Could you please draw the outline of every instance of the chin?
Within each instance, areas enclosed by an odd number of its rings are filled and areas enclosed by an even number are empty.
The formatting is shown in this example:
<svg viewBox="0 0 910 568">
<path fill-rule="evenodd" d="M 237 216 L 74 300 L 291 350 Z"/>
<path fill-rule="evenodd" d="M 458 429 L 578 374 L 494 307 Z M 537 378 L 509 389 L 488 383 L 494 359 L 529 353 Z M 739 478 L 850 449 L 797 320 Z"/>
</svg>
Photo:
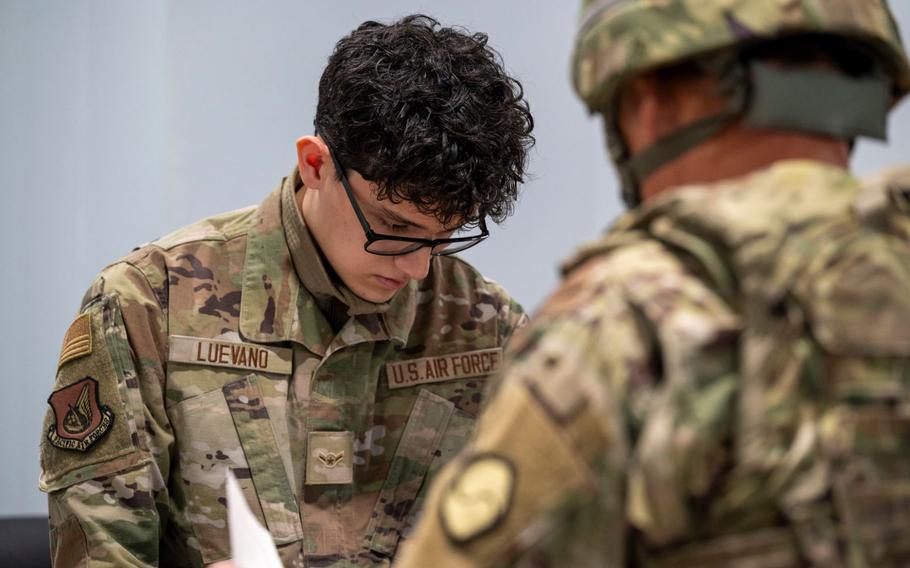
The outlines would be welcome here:
<svg viewBox="0 0 910 568">
<path fill-rule="evenodd" d="M 366 301 L 374 303 L 385 303 L 392 299 L 397 292 L 393 292 L 371 289 L 362 289 L 358 290 L 352 290 L 357 296 Z"/>
<path fill-rule="evenodd" d="M 376 298 L 370 301 L 377 303 L 383 303 L 388 302 L 398 293 L 396 292 L 392 293 L 377 293 Z"/>
</svg>

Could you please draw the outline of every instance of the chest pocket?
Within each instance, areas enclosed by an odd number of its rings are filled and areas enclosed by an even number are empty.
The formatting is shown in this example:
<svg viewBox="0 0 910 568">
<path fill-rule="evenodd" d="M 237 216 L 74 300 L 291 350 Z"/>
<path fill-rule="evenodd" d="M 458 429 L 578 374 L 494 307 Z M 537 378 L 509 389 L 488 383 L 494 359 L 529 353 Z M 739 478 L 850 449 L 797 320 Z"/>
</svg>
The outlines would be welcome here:
<svg viewBox="0 0 910 568">
<path fill-rule="evenodd" d="M 267 377 L 253 373 L 229 380 L 220 387 L 177 403 L 169 411 L 176 435 L 179 479 L 170 484 L 175 494 L 174 498 L 193 530 L 206 564 L 229 557 L 229 543 L 227 529 L 227 512 L 224 489 L 226 470 L 233 470 L 253 511 L 265 525 L 278 546 L 302 539 L 302 530 L 298 507 L 273 428 L 273 419 L 263 397 L 264 383 L 271 380 Z"/>
<path fill-rule="evenodd" d="M 467 442 L 473 430 L 475 419 L 472 415 L 458 408 L 453 402 L 426 389 L 421 389 L 412 408 L 397 449 L 392 459 L 389 473 L 383 485 L 368 527 L 365 546 L 380 555 L 392 556 L 395 552 L 402 535 L 406 534 L 415 520 L 413 512 L 420 510 L 429 483 L 441 467 L 455 456 Z"/>
</svg>

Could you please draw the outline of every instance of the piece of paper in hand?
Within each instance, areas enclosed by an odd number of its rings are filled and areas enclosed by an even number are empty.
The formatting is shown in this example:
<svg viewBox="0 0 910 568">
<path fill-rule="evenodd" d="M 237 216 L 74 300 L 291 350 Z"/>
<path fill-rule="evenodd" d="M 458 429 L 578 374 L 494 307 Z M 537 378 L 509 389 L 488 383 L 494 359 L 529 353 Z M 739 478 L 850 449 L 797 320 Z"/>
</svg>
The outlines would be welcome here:
<svg viewBox="0 0 910 568">
<path fill-rule="evenodd" d="M 260 523 L 251 511 L 232 471 L 228 468 L 226 486 L 230 542 L 233 562 L 240 568 L 282 568 L 282 564 L 270 534 Z"/>
</svg>

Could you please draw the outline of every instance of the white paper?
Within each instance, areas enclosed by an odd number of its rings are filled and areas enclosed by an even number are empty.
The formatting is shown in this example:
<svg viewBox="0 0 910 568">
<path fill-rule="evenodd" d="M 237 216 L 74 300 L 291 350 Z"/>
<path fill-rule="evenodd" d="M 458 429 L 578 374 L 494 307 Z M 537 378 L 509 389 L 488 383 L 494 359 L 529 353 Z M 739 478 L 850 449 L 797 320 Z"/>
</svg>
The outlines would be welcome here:
<svg viewBox="0 0 910 568">
<path fill-rule="evenodd" d="M 230 541 L 233 562 L 240 568 L 283 568 L 276 548 L 270 534 L 260 523 L 251 511 L 233 472 L 228 468 L 226 487 Z"/>
</svg>

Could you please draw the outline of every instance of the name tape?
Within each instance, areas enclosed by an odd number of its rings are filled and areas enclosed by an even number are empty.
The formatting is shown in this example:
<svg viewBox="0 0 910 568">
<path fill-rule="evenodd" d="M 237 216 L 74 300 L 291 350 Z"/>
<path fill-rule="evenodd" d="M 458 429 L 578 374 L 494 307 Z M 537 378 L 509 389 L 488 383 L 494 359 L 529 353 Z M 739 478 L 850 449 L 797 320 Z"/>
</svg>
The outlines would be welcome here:
<svg viewBox="0 0 910 568">
<path fill-rule="evenodd" d="M 204 338 L 172 335 L 169 339 L 168 361 L 220 367 L 236 368 L 278 374 L 290 374 L 292 370 L 292 349 L 269 347 L 249 343 L 220 341 Z"/>
<path fill-rule="evenodd" d="M 431 383 L 488 375 L 498 371 L 502 361 L 502 348 L 493 348 L 468 352 L 456 353 L 448 355 L 408 360 L 386 364 L 386 371 L 389 389 L 396 389 Z"/>
</svg>

